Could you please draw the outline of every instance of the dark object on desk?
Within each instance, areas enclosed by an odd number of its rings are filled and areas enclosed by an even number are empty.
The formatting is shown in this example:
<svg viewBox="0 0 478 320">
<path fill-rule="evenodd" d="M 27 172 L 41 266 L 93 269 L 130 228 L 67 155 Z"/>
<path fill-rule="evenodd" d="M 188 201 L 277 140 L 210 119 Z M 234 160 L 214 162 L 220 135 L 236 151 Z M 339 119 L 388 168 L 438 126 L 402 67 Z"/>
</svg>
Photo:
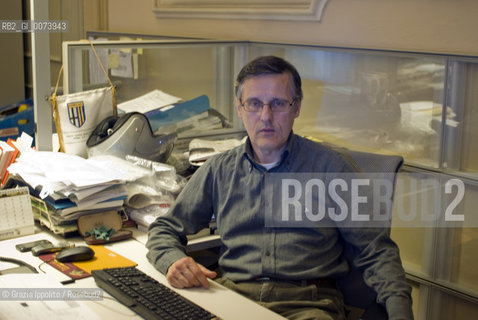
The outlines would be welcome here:
<svg viewBox="0 0 478 320">
<path fill-rule="evenodd" d="M 85 278 L 92 276 L 90 273 L 77 266 L 76 267 L 76 263 L 90 263 L 88 261 L 84 262 L 60 262 L 55 259 L 56 253 L 50 253 L 48 254 L 40 255 L 39 258 L 46 263 L 57 270 L 71 278 L 77 280 Z M 97 259 L 94 259 L 89 261 L 93 261 Z"/>
<path fill-rule="evenodd" d="M 93 270 L 92 274 L 98 286 L 106 291 L 125 305 L 146 319 L 193 319 L 197 320 L 208 319 L 216 319 L 216 316 L 190 301 L 175 292 L 144 273 L 135 267 L 129 267 L 125 268 L 115 268 L 99 270 Z"/>
<path fill-rule="evenodd" d="M 87 148 L 89 156 L 102 155 L 113 155 L 123 158 L 127 155 L 131 155 L 150 160 L 160 162 L 166 162 L 173 149 L 174 143 L 177 138 L 177 134 L 173 133 L 166 135 L 155 135 L 148 119 L 144 114 L 137 112 L 131 112 L 119 116 L 112 116 L 108 117 L 98 124 L 87 140 Z"/>
<path fill-rule="evenodd" d="M 46 244 L 40 245 L 33 247 L 31 251 L 34 256 L 38 256 L 44 254 L 56 252 L 60 251 L 64 249 L 74 247 L 75 245 L 74 243 L 62 242 L 64 243 L 54 244 Z"/>
<path fill-rule="evenodd" d="M 64 249 L 58 253 L 55 257 L 56 260 L 60 262 L 68 262 L 85 261 L 90 260 L 94 257 L 95 253 L 90 247 L 84 246 L 78 246 L 76 247 Z"/>
<path fill-rule="evenodd" d="M 18 251 L 23 252 L 27 252 L 31 251 L 33 247 L 40 245 L 43 245 L 52 244 L 49 240 L 43 239 L 44 240 L 39 240 L 23 243 L 18 244 L 15 246 Z"/>
<path fill-rule="evenodd" d="M 2 270 L 0 271 L 0 275 L 4 274 L 17 273 L 38 273 L 38 271 L 32 266 L 20 260 L 15 259 L 6 257 L 0 257 L 0 261 L 3 262 L 11 263 L 19 265 L 18 266 L 18 267 Z"/>
</svg>

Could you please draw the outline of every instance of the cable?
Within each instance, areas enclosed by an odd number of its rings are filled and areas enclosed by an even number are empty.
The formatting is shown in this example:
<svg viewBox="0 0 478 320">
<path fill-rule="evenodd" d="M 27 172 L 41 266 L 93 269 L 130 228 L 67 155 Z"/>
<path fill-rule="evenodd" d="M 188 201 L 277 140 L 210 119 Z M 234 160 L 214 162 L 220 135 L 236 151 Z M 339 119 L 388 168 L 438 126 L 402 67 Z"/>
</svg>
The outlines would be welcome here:
<svg viewBox="0 0 478 320">
<path fill-rule="evenodd" d="M 42 273 L 46 274 L 46 273 L 42 268 L 43 265 L 48 264 L 55 259 L 53 257 L 53 259 L 41 262 L 38 268 Z M 75 282 L 76 280 L 70 277 L 70 279 L 65 280 L 59 282 L 64 285 L 70 284 Z"/>
<path fill-rule="evenodd" d="M 38 265 L 38 268 L 41 272 L 46 274 L 46 273 L 42 268 L 42 267 L 44 264 L 48 264 L 49 262 L 53 260 L 52 258 L 52 260 L 44 261 Z"/>
<path fill-rule="evenodd" d="M 38 271 L 32 266 L 31 265 L 20 260 L 15 259 L 7 257 L 0 257 L 0 261 L 5 262 L 16 264 L 20 266 L 26 267 L 32 271 L 34 273 L 38 273 Z M 0 273 L 1 274 L 2 274 L 1 270 Z M 10 270 L 9 268 L 8 270 Z"/>
</svg>

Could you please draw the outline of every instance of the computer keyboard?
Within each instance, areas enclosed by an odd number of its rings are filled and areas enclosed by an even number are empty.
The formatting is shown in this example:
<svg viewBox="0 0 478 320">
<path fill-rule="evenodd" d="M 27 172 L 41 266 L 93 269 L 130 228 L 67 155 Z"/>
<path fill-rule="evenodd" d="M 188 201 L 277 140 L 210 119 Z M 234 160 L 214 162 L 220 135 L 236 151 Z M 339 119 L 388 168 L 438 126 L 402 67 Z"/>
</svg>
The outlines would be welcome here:
<svg viewBox="0 0 478 320">
<path fill-rule="evenodd" d="M 114 268 L 91 271 L 97 285 L 125 305 L 147 320 L 152 319 L 189 319 L 193 320 L 210 319 L 218 319 L 216 316 L 178 294 L 172 290 L 146 274 L 135 267 L 127 267 L 123 268 Z"/>
</svg>

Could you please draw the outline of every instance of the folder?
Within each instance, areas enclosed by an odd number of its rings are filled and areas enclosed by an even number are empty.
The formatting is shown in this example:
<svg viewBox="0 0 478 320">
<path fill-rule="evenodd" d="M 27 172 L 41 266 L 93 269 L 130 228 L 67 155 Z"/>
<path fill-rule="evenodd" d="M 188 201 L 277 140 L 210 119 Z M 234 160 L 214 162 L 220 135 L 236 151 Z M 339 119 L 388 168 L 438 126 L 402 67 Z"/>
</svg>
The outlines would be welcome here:
<svg viewBox="0 0 478 320">
<path fill-rule="evenodd" d="M 200 114 L 206 112 L 210 109 L 209 99 L 206 95 L 202 95 L 198 97 L 181 103 L 180 103 L 167 107 L 155 109 L 147 112 L 145 114 L 149 121 L 153 132 L 156 132 L 160 127 L 169 125 L 176 124 L 189 118 Z"/>
<path fill-rule="evenodd" d="M 54 253 L 40 255 L 39 258 L 63 273 L 74 279 L 80 279 L 91 276 L 91 270 L 101 270 L 107 268 L 129 267 L 136 266 L 138 264 L 101 245 L 93 245 L 89 247 L 96 253 L 93 259 L 87 261 L 69 262 L 62 263 L 54 259 L 57 253 Z"/>
<path fill-rule="evenodd" d="M 110 268 L 127 267 L 137 266 L 137 263 L 117 253 L 112 251 L 105 247 L 101 245 L 92 245 L 89 247 L 95 251 L 95 256 L 92 260 L 77 262 L 73 262 L 74 265 L 91 274 L 91 270 L 101 270 L 106 268 Z"/>
</svg>

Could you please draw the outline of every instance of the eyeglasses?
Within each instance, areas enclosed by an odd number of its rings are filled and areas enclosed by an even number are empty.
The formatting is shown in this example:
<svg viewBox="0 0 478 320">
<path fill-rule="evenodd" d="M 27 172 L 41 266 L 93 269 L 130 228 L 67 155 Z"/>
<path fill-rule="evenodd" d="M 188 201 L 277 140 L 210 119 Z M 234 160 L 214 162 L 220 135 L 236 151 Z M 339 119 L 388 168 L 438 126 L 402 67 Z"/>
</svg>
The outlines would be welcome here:
<svg viewBox="0 0 478 320">
<path fill-rule="evenodd" d="M 243 102 L 240 100 L 242 106 L 246 112 L 258 112 L 262 111 L 263 107 L 267 104 L 272 112 L 284 112 L 289 111 L 290 107 L 295 104 L 295 98 L 291 102 L 285 99 L 279 99 L 277 98 L 273 99 L 267 103 L 265 103 L 260 100 L 256 98 L 250 98 Z"/>
</svg>

